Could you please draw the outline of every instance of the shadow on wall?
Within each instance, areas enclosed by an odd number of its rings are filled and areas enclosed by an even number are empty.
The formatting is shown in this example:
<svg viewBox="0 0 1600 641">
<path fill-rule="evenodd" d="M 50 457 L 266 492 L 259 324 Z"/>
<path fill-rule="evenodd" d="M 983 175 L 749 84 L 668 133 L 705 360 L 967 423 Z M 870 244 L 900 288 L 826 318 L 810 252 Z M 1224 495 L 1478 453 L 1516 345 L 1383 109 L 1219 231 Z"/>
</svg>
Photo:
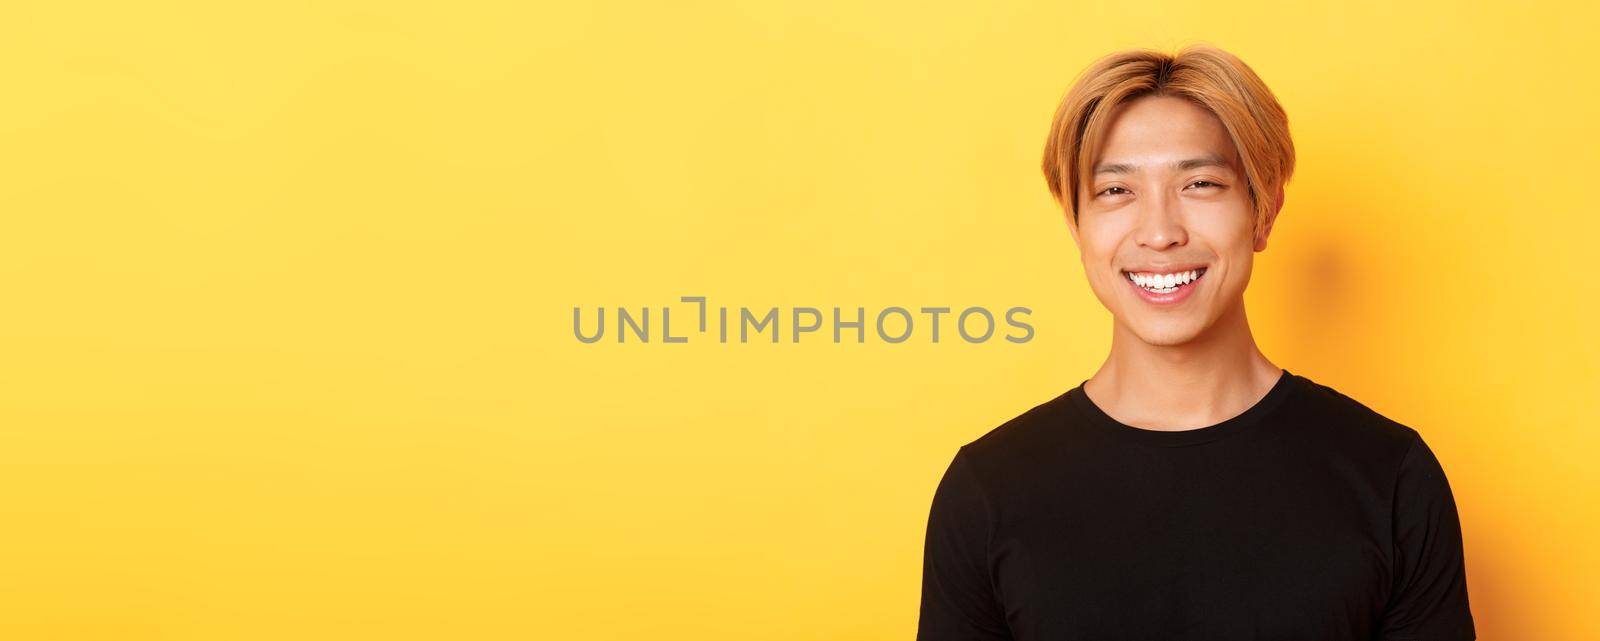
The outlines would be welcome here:
<svg viewBox="0 0 1600 641">
<path fill-rule="evenodd" d="M 1373 223 L 1396 215 L 1382 199 L 1382 191 L 1350 189 L 1346 186 L 1387 184 L 1382 175 L 1399 175 L 1403 168 L 1386 166 L 1373 158 L 1386 158 L 1376 140 L 1362 140 L 1359 133 L 1338 145 L 1361 150 L 1352 154 L 1338 148 L 1322 150 L 1314 175 L 1308 166 L 1298 170 L 1293 190 L 1277 222 L 1267 250 L 1257 256 L 1265 296 L 1259 300 L 1265 318 L 1285 324 L 1262 327 L 1273 340 L 1271 356 L 1296 371 L 1364 401 L 1340 385 L 1358 382 L 1366 397 L 1381 405 L 1385 399 L 1371 396 L 1375 391 L 1403 389 L 1416 372 L 1412 364 L 1413 324 L 1423 316 L 1407 308 L 1406 283 L 1390 274 L 1384 251 L 1397 245 L 1389 229 Z"/>
</svg>

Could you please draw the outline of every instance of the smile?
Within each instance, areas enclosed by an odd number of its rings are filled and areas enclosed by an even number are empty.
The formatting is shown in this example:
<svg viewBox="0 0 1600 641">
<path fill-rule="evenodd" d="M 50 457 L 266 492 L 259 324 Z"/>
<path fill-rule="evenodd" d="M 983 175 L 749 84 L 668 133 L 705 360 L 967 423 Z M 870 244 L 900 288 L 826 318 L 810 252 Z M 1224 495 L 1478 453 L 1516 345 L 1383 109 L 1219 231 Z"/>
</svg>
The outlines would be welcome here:
<svg viewBox="0 0 1600 641">
<path fill-rule="evenodd" d="M 1124 278 L 1146 302 L 1160 304 L 1173 304 L 1185 299 L 1196 286 L 1207 270 L 1204 266 L 1191 269 L 1169 272 L 1137 271 L 1123 271 Z"/>
</svg>

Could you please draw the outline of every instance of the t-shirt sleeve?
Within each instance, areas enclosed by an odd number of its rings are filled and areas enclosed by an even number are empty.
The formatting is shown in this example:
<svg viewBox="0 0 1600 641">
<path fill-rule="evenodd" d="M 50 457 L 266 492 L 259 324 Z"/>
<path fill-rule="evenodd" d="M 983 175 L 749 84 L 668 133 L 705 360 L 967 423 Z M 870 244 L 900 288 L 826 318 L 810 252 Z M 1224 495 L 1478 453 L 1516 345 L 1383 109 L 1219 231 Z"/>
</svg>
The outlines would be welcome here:
<svg viewBox="0 0 1600 641">
<path fill-rule="evenodd" d="M 1395 573 L 1393 590 L 1384 613 L 1379 640 L 1384 641 L 1470 641 L 1476 638 L 1474 623 L 1469 607 L 1461 529 L 1456 505 L 1444 471 L 1434 454 L 1419 435 L 1414 435 L 1408 450 L 1403 458 L 1396 484 L 1393 511 Z"/>
<path fill-rule="evenodd" d="M 926 529 L 919 622 L 916 637 L 917 641 L 996 641 L 1013 639 L 992 582 L 988 559 L 988 552 L 992 529 L 991 507 L 962 449 L 957 452 L 935 490 Z"/>
</svg>

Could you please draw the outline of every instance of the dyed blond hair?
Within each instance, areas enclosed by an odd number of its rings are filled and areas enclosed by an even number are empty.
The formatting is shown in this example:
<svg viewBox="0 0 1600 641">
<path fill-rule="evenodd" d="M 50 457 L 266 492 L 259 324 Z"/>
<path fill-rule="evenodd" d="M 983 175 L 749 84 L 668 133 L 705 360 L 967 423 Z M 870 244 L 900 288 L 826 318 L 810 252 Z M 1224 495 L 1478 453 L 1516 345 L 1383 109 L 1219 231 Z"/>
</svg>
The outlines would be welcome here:
<svg viewBox="0 0 1600 641">
<path fill-rule="evenodd" d="M 1145 96 L 1156 95 L 1184 98 L 1216 114 L 1232 139 L 1246 174 L 1257 233 L 1274 206 L 1275 195 L 1293 174 L 1295 155 L 1285 112 L 1265 83 L 1241 60 L 1227 51 L 1206 44 L 1191 44 L 1172 54 L 1146 49 L 1123 50 L 1100 58 L 1081 73 L 1056 109 L 1043 155 L 1042 169 L 1053 197 L 1070 215 L 1071 224 L 1077 225 L 1079 185 L 1092 181 L 1093 156 L 1107 134 L 1112 114 L 1120 104 Z"/>
</svg>

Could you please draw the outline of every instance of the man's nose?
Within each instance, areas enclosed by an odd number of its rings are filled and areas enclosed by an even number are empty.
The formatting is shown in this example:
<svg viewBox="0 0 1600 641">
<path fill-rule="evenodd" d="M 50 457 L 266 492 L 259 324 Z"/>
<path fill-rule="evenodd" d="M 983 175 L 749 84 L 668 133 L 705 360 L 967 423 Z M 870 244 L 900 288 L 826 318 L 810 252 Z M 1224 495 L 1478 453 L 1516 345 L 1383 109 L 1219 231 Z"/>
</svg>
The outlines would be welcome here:
<svg viewBox="0 0 1600 641">
<path fill-rule="evenodd" d="M 1138 211 L 1138 223 L 1136 231 L 1136 240 L 1140 245 L 1159 250 L 1175 245 L 1182 245 L 1187 243 L 1187 233 L 1183 223 L 1181 205 L 1176 196 L 1158 193 L 1155 197 L 1144 199 Z"/>
</svg>

